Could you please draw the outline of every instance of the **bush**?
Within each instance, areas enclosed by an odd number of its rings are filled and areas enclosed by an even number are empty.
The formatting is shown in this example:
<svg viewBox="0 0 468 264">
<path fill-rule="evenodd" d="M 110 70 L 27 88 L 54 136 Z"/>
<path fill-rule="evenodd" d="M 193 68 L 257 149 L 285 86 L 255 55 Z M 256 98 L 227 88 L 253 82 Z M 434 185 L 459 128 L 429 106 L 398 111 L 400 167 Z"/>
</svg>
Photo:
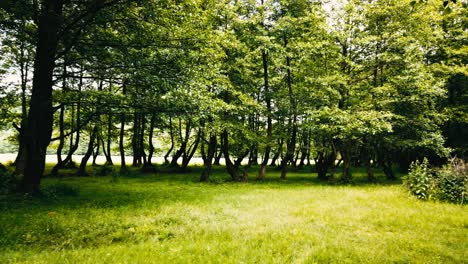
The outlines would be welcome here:
<svg viewBox="0 0 468 264">
<path fill-rule="evenodd" d="M 468 201 L 468 164 L 462 160 L 458 159 L 452 159 L 450 164 L 445 166 L 438 171 L 438 199 L 458 203 L 463 203 Z"/>
<path fill-rule="evenodd" d="M 426 200 L 440 200 L 458 203 L 462 203 L 462 204 L 468 200 L 468 164 L 459 159 L 452 159 L 450 163 L 440 169 L 434 170 L 430 168 L 427 159 L 425 159 L 421 162 L 418 161 L 411 163 L 408 176 L 403 178 L 404 184 L 410 191 L 414 195 L 419 199 Z"/>
<path fill-rule="evenodd" d="M 409 172 L 407 176 L 403 178 L 404 184 L 410 191 L 414 195 L 419 199 L 426 200 L 430 198 L 433 193 L 434 189 L 434 179 L 432 171 L 429 167 L 428 161 L 426 158 L 421 162 L 418 161 L 412 162 L 409 168 Z"/>
</svg>

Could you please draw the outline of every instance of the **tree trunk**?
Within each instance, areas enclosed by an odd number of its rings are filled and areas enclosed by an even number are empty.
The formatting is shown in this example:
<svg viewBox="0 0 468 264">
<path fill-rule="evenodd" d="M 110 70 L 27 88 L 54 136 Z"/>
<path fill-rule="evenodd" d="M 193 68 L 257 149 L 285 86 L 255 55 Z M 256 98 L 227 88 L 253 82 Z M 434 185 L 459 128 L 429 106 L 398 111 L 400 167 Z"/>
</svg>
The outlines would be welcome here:
<svg viewBox="0 0 468 264">
<path fill-rule="evenodd" d="M 52 97 L 53 73 L 55 66 L 55 56 L 57 51 L 58 41 L 58 33 L 63 20 L 62 18 L 63 0 L 43 0 L 42 11 L 39 21 L 37 32 L 38 32 L 34 67 L 33 85 L 28 117 L 26 126 L 24 130 L 24 136 L 26 148 L 26 157 L 25 172 L 23 180 L 20 186 L 20 191 L 31 193 L 38 193 L 42 175 L 45 167 L 46 153 L 52 135 L 53 117 Z"/>
<path fill-rule="evenodd" d="M 174 147 L 174 140 L 173 129 L 172 122 L 172 118 L 170 115 L 169 119 L 170 133 L 171 144 L 170 148 L 166 154 L 165 154 L 164 158 L 164 162 L 165 164 L 169 164 L 169 162 L 168 158 Z"/>
<path fill-rule="evenodd" d="M 368 160 L 367 158 L 366 165 L 366 169 L 369 183 L 370 182 L 375 182 L 376 180 L 376 179 L 373 172 L 371 161 L 370 157 Z"/>
<path fill-rule="evenodd" d="M 267 52 L 264 48 L 262 51 L 263 81 L 264 81 L 264 90 L 266 106 L 267 114 L 267 126 L 266 145 L 264 154 L 257 177 L 257 179 L 261 180 L 265 179 L 266 175 L 266 169 L 270 156 L 271 149 L 272 131 L 272 120 L 271 116 L 272 112 L 271 99 L 271 95 L 269 89 L 269 83 L 268 60 L 268 56 Z M 266 28 L 263 22 L 262 20 L 262 27 Z M 262 5 L 263 5 L 263 0 L 261 1 Z"/>
<path fill-rule="evenodd" d="M 119 149 L 121 161 L 120 172 L 121 174 L 125 174 L 127 171 L 126 163 L 125 158 L 124 136 L 125 132 L 125 113 L 121 113 L 120 120 L 121 121 L 119 137 Z"/>
<path fill-rule="evenodd" d="M 200 132 L 199 132 L 196 137 L 194 141 L 191 145 L 183 155 L 182 165 L 181 167 L 184 172 L 189 164 L 189 163 L 197 149 L 200 141 Z"/>
<path fill-rule="evenodd" d="M 83 84 L 83 69 L 82 67 L 79 80 L 78 91 L 78 100 L 76 110 L 76 136 L 74 144 L 70 144 L 70 146 L 67 156 L 63 162 L 63 166 L 67 166 L 68 164 L 72 162 L 72 157 L 76 150 L 78 149 L 80 140 L 81 115 L 81 91 Z M 71 125 L 72 123 L 71 129 L 73 132 L 74 126 L 73 122 L 73 118 L 72 116 L 72 120 Z M 73 137 L 71 137 L 71 139 L 70 143 L 72 142 Z"/>
<path fill-rule="evenodd" d="M 276 163 L 281 154 L 283 145 L 283 141 L 284 142 L 282 138 L 280 139 L 278 139 L 278 149 L 276 150 L 274 155 L 271 161 L 270 166 L 276 166 Z"/>
<path fill-rule="evenodd" d="M 140 117 L 141 119 L 141 123 L 140 121 L 141 127 L 140 132 L 138 145 L 139 145 L 140 156 L 142 159 L 143 163 L 143 167 L 146 167 L 147 165 L 147 158 L 144 147 L 144 140 L 145 142 L 144 134 L 146 127 L 146 119 L 145 114 L 142 113 Z"/>
<path fill-rule="evenodd" d="M 152 161 L 152 156 L 153 158 L 155 147 L 154 149 L 153 141 L 154 129 L 155 125 L 156 113 L 153 112 L 151 116 L 150 122 L 150 126 L 148 138 L 149 149 L 148 158 L 148 166 L 153 166 Z"/>
<path fill-rule="evenodd" d="M 236 165 L 231 161 L 229 151 L 229 142 L 228 133 L 226 129 L 224 129 L 222 135 L 221 134 L 222 152 L 223 152 L 226 165 L 226 169 L 227 171 L 230 175 L 233 181 L 237 181 L 238 182 L 242 180 L 242 179 L 239 175 L 238 166 L 234 166 Z"/>
<path fill-rule="evenodd" d="M 112 114 L 109 113 L 108 115 L 107 130 L 107 135 L 106 150 L 107 148 L 106 163 L 108 165 L 113 165 L 112 157 L 111 152 L 111 148 L 112 130 Z"/>
<path fill-rule="evenodd" d="M 58 172 L 58 168 L 62 166 L 63 162 L 62 157 L 62 150 L 64 146 L 64 142 L 65 138 L 64 134 L 64 117 L 65 107 L 62 105 L 60 108 L 59 127 L 60 135 L 59 144 L 57 148 L 57 154 L 56 152 L 57 158 L 57 163 L 53 168 L 51 172 L 51 176 L 56 176 Z"/>
<path fill-rule="evenodd" d="M 220 161 L 222 157 L 223 153 L 223 151 L 219 148 L 217 148 L 213 165 L 217 165 L 218 166 L 220 165 Z"/>
<path fill-rule="evenodd" d="M 91 156 L 93 152 L 94 146 L 94 144 L 96 140 L 98 132 L 98 127 L 95 125 L 90 135 L 90 139 L 89 141 L 87 150 L 81 161 L 80 166 L 78 172 L 78 176 L 85 176 L 86 174 L 86 168 L 88 161 Z"/>
<path fill-rule="evenodd" d="M 287 143 L 287 147 L 286 154 L 284 158 L 281 163 L 281 179 L 286 179 L 287 169 L 288 162 L 292 162 L 294 157 L 296 142 L 297 133 L 296 118 L 297 118 L 296 113 L 296 104 L 293 92 L 292 86 L 293 80 L 292 81 L 291 63 L 291 59 L 287 54 L 286 58 L 287 74 L 286 78 L 288 90 L 288 94 L 290 106 L 290 110 L 289 114 L 293 117 L 290 116 L 288 128 L 292 128 L 292 132 L 290 137 Z M 283 36 L 284 44 L 285 49 L 288 45 L 288 39 L 286 35 Z"/>
<path fill-rule="evenodd" d="M 140 120 L 139 115 L 138 113 L 134 113 L 133 131 L 132 140 L 133 160 L 132 167 L 137 167 L 141 165 L 141 153 L 139 149 L 139 140 L 140 130 L 139 132 L 140 126 Z"/>
<path fill-rule="evenodd" d="M 24 175 L 25 164 L 26 158 L 26 148 L 24 136 L 24 130 L 26 126 L 27 122 L 27 104 L 26 95 L 28 76 L 29 71 L 28 62 L 25 57 L 25 48 L 23 44 L 21 46 L 21 60 L 20 64 L 21 82 L 21 128 L 22 129 L 18 130 L 19 136 L 18 135 L 19 143 L 18 153 L 15 162 L 15 173 L 17 182 L 22 182 Z"/>
<path fill-rule="evenodd" d="M 215 134 L 211 133 L 210 132 L 210 137 L 208 145 L 208 149 L 207 151 L 206 158 L 204 161 L 204 169 L 202 172 L 200 179 L 201 182 L 208 182 L 212 167 L 212 162 L 215 155 L 217 144 L 217 138 Z"/>
<path fill-rule="evenodd" d="M 187 146 L 190 134 L 191 127 L 191 123 L 192 122 L 188 121 L 185 128 L 185 138 L 182 134 L 182 122 L 180 118 L 179 120 L 179 136 L 181 141 L 181 145 L 172 158 L 172 160 L 170 166 L 173 167 L 178 167 L 178 159 L 185 153 Z"/>
<path fill-rule="evenodd" d="M 352 180 L 352 176 L 350 171 L 351 165 L 351 156 L 348 151 L 347 149 L 346 151 L 347 146 L 344 146 L 344 149 L 340 151 L 343 161 L 343 166 L 342 175 L 340 181 L 344 183 L 350 183 Z"/>
<path fill-rule="evenodd" d="M 97 132 L 96 139 L 96 143 L 95 148 L 93 148 L 92 154 L 93 158 L 92 161 L 92 165 L 94 166 L 98 165 L 96 163 L 96 160 L 99 154 L 100 148 L 100 144 L 101 146 L 100 141 L 99 132 Z"/>
</svg>

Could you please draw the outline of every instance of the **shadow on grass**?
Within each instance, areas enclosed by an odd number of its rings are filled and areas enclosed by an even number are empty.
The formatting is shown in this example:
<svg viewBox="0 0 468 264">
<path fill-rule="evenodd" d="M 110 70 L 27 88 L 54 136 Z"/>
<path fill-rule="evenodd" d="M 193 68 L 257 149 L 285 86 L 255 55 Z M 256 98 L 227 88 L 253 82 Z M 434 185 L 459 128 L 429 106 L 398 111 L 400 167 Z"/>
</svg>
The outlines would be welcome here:
<svg viewBox="0 0 468 264">
<path fill-rule="evenodd" d="M 173 168 L 165 166 L 156 166 L 153 173 L 146 173 L 138 168 L 129 168 L 128 175 L 98 176 L 77 177 L 69 170 L 60 178 L 46 178 L 42 185 L 43 195 L 39 197 L 31 197 L 15 195 L 0 197 L 0 209 L 4 211 L 29 209 L 33 210 L 54 210 L 59 207 L 72 209 L 85 207 L 100 208 L 116 208 L 130 206 L 139 206 L 143 201 L 151 200 L 155 206 L 176 202 L 204 202 L 201 200 L 209 200 L 217 193 L 216 186 L 220 184 L 224 187 L 235 186 L 250 186 L 234 188 L 236 192 L 247 192 L 255 188 L 270 187 L 280 188 L 284 186 L 288 188 L 295 187 L 300 188 L 318 186 L 343 186 L 339 181 L 340 172 L 338 169 L 334 181 L 319 181 L 313 167 L 305 167 L 301 170 L 291 169 L 288 173 L 287 179 L 280 179 L 280 172 L 274 167 L 268 167 L 266 180 L 256 180 L 257 173 L 259 168 L 255 166 L 248 168 L 249 181 L 244 183 L 232 182 L 224 167 L 220 166 L 213 167 L 209 183 L 199 183 L 199 177 L 204 167 L 194 166 L 182 171 L 178 168 Z M 345 185 L 354 186 L 375 186 L 400 185 L 402 180 L 388 181 L 380 170 L 375 169 L 375 182 L 369 183 L 364 168 L 354 168 L 352 172 L 353 181 Z M 90 168 L 91 175 L 100 170 L 99 166 Z M 206 188 L 201 196 L 200 190 Z M 118 167 L 114 167 L 114 171 L 118 171 Z"/>
</svg>

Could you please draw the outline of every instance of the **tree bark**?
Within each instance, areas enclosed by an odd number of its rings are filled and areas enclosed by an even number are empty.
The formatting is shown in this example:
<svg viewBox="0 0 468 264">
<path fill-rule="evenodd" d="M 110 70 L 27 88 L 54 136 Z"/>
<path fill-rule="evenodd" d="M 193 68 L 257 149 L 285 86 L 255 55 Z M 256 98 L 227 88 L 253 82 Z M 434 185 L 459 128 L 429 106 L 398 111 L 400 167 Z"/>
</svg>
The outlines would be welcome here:
<svg viewBox="0 0 468 264">
<path fill-rule="evenodd" d="M 185 152 L 187 147 L 189 136 L 190 136 L 191 124 L 190 120 L 186 123 L 185 130 L 185 138 L 182 132 L 183 128 L 182 127 L 182 122 L 180 118 L 179 121 L 179 135 L 181 142 L 181 144 L 179 148 L 175 153 L 172 159 L 170 166 L 173 167 L 178 167 L 178 160 Z"/>
<path fill-rule="evenodd" d="M 238 166 L 234 166 L 236 165 L 231 161 L 229 151 L 229 138 L 227 130 L 226 129 L 224 129 L 221 135 L 222 151 L 223 152 L 226 165 L 226 169 L 227 171 L 230 175 L 233 181 L 237 181 L 238 182 L 242 180 L 242 179 L 239 175 Z"/>
<path fill-rule="evenodd" d="M 18 132 L 19 145 L 18 152 L 17 156 L 15 160 L 15 172 L 16 178 L 18 182 L 22 182 L 24 175 L 25 164 L 26 158 L 26 148 L 24 136 L 24 130 L 26 126 L 27 122 L 27 105 L 26 94 L 28 78 L 29 68 L 28 60 L 25 56 L 25 48 L 23 42 L 22 43 L 20 53 L 20 62 L 21 84 L 21 128 Z"/>
<path fill-rule="evenodd" d="M 181 167 L 184 172 L 189 164 L 189 163 L 197 149 L 200 141 L 200 136 L 201 138 L 200 132 L 199 132 L 196 137 L 194 141 L 191 145 L 184 153 L 182 157 L 182 165 Z"/>
<path fill-rule="evenodd" d="M 217 138 L 215 134 L 211 133 L 210 134 L 210 138 L 208 144 L 208 148 L 206 156 L 206 158 L 204 161 L 204 167 L 205 167 L 201 174 L 200 179 L 201 182 L 207 182 L 211 173 L 213 159 L 215 155 L 217 144 Z"/>
<path fill-rule="evenodd" d="M 152 161 L 152 156 L 153 158 L 155 148 L 153 144 L 153 139 L 156 116 L 156 113 L 153 112 L 151 115 L 150 124 L 150 126 L 148 138 L 149 149 L 148 156 L 148 166 L 153 166 Z"/>
<path fill-rule="evenodd" d="M 24 130 L 24 136 L 26 147 L 26 157 L 25 172 L 23 180 L 20 186 L 20 191 L 31 193 L 38 193 L 42 175 L 45 167 L 46 151 L 51 139 L 53 122 L 52 92 L 53 80 L 53 73 L 55 66 L 55 56 L 57 52 L 58 40 L 58 33 L 63 21 L 62 16 L 63 4 L 63 0 L 44 0 L 41 14 L 39 19 L 36 52 L 34 64 L 34 71 L 32 93 L 27 121 L 27 124 Z"/>
<path fill-rule="evenodd" d="M 112 130 L 112 114 L 109 113 L 108 115 L 107 130 L 107 135 L 106 150 L 107 148 L 106 163 L 108 165 L 113 165 L 113 163 L 111 153 L 111 148 Z"/>
<path fill-rule="evenodd" d="M 88 161 L 91 156 L 93 152 L 94 146 L 94 144 L 96 140 L 98 132 L 98 127 L 95 125 L 90 135 L 90 137 L 87 150 L 81 161 L 80 166 L 78 172 L 78 176 L 85 176 L 86 174 L 86 168 Z"/>
<path fill-rule="evenodd" d="M 139 115 L 138 113 L 134 113 L 133 131 L 132 140 L 133 160 L 132 167 L 137 167 L 141 165 L 141 153 L 139 149 L 139 140 L 140 130 L 139 132 L 140 126 L 140 120 Z"/>
<path fill-rule="evenodd" d="M 173 129 L 172 122 L 172 118 L 170 115 L 169 119 L 170 133 L 171 144 L 170 148 L 165 155 L 164 158 L 165 161 L 164 162 L 165 164 L 169 164 L 170 163 L 168 159 L 168 158 L 174 147 L 174 140 Z"/>
</svg>

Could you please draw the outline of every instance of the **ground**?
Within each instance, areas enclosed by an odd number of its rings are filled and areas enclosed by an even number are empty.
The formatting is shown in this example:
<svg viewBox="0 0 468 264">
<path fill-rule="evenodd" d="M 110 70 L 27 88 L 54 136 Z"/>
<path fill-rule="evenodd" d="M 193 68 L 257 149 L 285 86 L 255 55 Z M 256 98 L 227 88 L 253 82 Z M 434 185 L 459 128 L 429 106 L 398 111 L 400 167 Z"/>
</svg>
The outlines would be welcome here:
<svg viewBox="0 0 468 264">
<path fill-rule="evenodd" d="M 419 201 L 409 195 L 399 182 L 385 182 L 382 175 L 377 173 L 379 184 L 365 184 L 363 171 L 354 171 L 356 184 L 343 186 L 319 183 L 308 169 L 290 174 L 288 180 L 279 180 L 279 173 L 270 169 L 267 181 L 257 182 L 252 179 L 247 183 L 231 183 L 221 168 L 216 169 L 210 184 L 196 182 L 201 169 L 192 167 L 192 172 L 183 174 L 165 171 L 144 175 L 133 172 L 130 176 L 109 177 L 71 177 L 44 180 L 43 188 L 45 195 L 41 198 L 4 197 L 0 204 L 0 263 L 348 263 L 466 263 L 468 244 L 468 211 L 465 206 L 443 203 Z M 249 175 L 254 176 L 254 167 Z"/>
</svg>

